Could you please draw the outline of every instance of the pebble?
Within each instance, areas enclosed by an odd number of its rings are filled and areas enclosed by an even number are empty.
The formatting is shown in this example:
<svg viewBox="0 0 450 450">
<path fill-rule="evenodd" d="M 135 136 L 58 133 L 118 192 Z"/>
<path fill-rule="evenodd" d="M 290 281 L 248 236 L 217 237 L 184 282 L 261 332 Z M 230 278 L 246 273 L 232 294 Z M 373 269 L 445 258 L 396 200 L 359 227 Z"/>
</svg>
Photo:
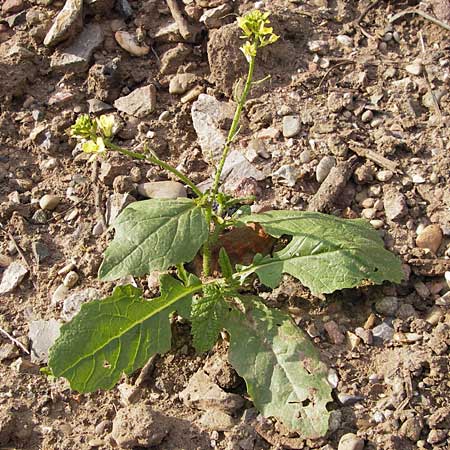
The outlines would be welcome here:
<svg viewBox="0 0 450 450">
<path fill-rule="evenodd" d="M 382 228 L 383 228 L 384 224 L 383 220 L 375 219 L 374 220 L 370 220 L 370 224 L 376 229 L 378 230 Z"/>
<path fill-rule="evenodd" d="M 419 248 L 425 248 L 430 250 L 431 252 L 436 253 L 438 250 L 442 242 L 443 236 L 442 230 L 438 224 L 433 224 L 425 227 L 416 239 L 416 246 Z"/>
<path fill-rule="evenodd" d="M 46 224 L 48 219 L 46 214 L 45 211 L 41 210 L 36 210 L 31 219 L 31 222 L 39 225 Z"/>
<path fill-rule="evenodd" d="M 377 171 L 376 177 L 378 181 L 382 182 L 386 182 L 392 179 L 393 175 L 394 175 L 392 171 L 388 170 L 383 170 L 378 172 Z"/>
<path fill-rule="evenodd" d="M 169 120 L 170 116 L 170 112 L 166 110 L 167 111 L 163 111 L 158 118 L 158 121 L 165 121 Z"/>
<path fill-rule="evenodd" d="M 406 215 L 408 210 L 405 198 L 403 194 L 395 189 L 389 189 L 384 196 L 384 207 L 387 218 L 392 221 L 397 220 Z"/>
<path fill-rule="evenodd" d="M 50 257 L 50 252 L 49 248 L 41 241 L 39 240 L 37 241 L 33 241 L 32 246 L 32 248 L 33 256 L 37 264 L 39 264 L 45 260 L 49 255 Z"/>
<path fill-rule="evenodd" d="M 336 166 L 336 158 L 333 156 L 324 156 L 321 160 L 317 166 L 316 171 L 316 180 L 320 183 L 322 183 L 326 178 L 330 172 L 332 168 Z"/>
<path fill-rule="evenodd" d="M 324 328 L 328 335 L 330 340 L 333 344 L 343 344 L 345 340 L 345 336 L 344 335 L 340 330 L 336 322 L 334 321 L 329 321 L 324 324 Z"/>
<path fill-rule="evenodd" d="M 197 85 L 191 89 L 184 95 L 181 97 L 180 102 L 183 104 L 189 103 L 197 99 L 202 92 L 203 94 L 204 88 L 204 87 L 200 85 Z"/>
<path fill-rule="evenodd" d="M 61 52 L 55 53 L 52 56 L 50 66 L 54 69 L 70 70 L 72 72 L 83 72 L 88 70 L 94 51 L 103 44 L 104 36 L 102 28 L 99 24 L 88 24 L 76 38 L 72 44 Z"/>
<path fill-rule="evenodd" d="M 362 210 L 361 215 L 364 218 L 370 220 L 375 218 L 377 213 L 377 210 L 374 208 L 367 208 Z"/>
<path fill-rule="evenodd" d="M 42 364 L 48 362 L 48 352 L 58 337 L 59 337 L 61 324 L 56 319 L 52 319 L 48 321 L 42 320 L 33 321 L 29 323 L 29 331 L 28 336 L 31 341 L 31 360 L 33 363 Z"/>
<path fill-rule="evenodd" d="M 56 17 L 43 42 L 45 46 L 54 46 L 66 39 L 76 32 L 82 25 L 82 12 L 83 0 L 66 0 L 65 4 Z"/>
<path fill-rule="evenodd" d="M 377 312 L 386 316 L 394 316 L 398 308 L 398 298 L 393 296 L 388 296 L 376 302 L 375 307 L 375 308 Z"/>
<path fill-rule="evenodd" d="M 69 292 L 69 288 L 67 287 L 63 284 L 60 284 L 55 290 L 52 295 L 51 302 L 52 306 L 55 306 L 64 301 Z"/>
<path fill-rule="evenodd" d="M 18 287 L 24 278 L 28 273 L 27 267 L 20 263 L 14 260 L 7 268 L 4 272 L 0 285 L 0 294 L 4 294 L 12 292 L 16 287 Z"/>
<path fill-rule="evenodd" d="M 172 94 L 179 95 L 183 94 L 194 84 L 198 77 L 194 74 L 188 73 L 182 73 L 174 76 L 171 80 L 169 84 L 169 93 Z"/>
<path fill-rule="evenodd" d="M 396 312 L 396 317 L 402 319 L 402 320 L 406 320 L 412 317 L 416 317 L 418 315 L 417 314 L 414 308 L 411 304 L 405 303 L 401 305 L 400 306 Z"/>
<path fill-rule="evenodd" d="M 379 325 L 375 326 L 372 330 L 373 336 L 381 339 L 384 341 L 388 341 L 392 339 L 394 334 L 394 329 L 386 323 L 384 322 Z"/>
<path fill-rule="evenodd" d="M 364 446 L 364 441 L 353 433 L 348 433 L 343 435 L 339 441 L 338 448 L 338 450 L 363 450 Z"/>
<path fill-rule="evenodd" d="M 79 277 L 78 273 L 74 271 L 69 271 L 71 272 L 67 273 L 63 281 L 64 286 L 65 286 L 70 289 L 76 285 L 79 279 Z"/>
<path fill-rule="evenodd" d="M 405 69 L 410 74 L 418 76 L 422 74 L 423 69 L 423 65 L 420 63 L 413 63 L 406 66 Z"/>
<path fill-rule="evenodd" d="M 2 6 L 2 12 L 6 15 L 18 13 L 23 10 L 25 4 L 23 0 L 5 0 L 5 1 Z"/>
<path fill-rule="evenodd" d="M 218 28 L 223 24 L 223 20 L 232 9 L 228 3 L 223 3 L 225 4 L 220 5 L 215 8 L 209 9 L 204 12 L 200 18 L 198 22 L 204 23 L 205 27 L 209 29 Z"/>
<path fill-rule="evenodd" d="M 447 437 L 447 430 L 435 429 L 434 429 L 429 432 L 427 439 L 427 442 L 432 445 L 440 443 L 446 439 Z"/>
<path fill-rule="evenodd" d="M 372 345 L 373 343 L 373 335 L 372 330 L 363 328 L 364 327 L 357 327 L 355 330 L 355 334 L 362 339 L 363 342 L 368 345 Z"/>
<path fill-rule="evenodd" d="M 59 204 L 61 200 L 59 196 L 50 194 L 46 194 L 39 200 L 39 204 L 41 209 L 51 211 L 55 209 Z"/>
<path fill-rule="evenodd" d="M 289 115 L 283 117 L 282 127 L 282 132 L 284 137 L 287 138 L 293 137 L 297 135 L 300 131 L 301 129 L 301 120 L 299 116 Z"/>
<path fill-rule="evenodd" d="M 283 165 L 273 173 L 272 176 L 273 179 L 278 179 L 287 186 L 292 187 L 296 184 L 298 176 L 298 171 L 293 166 L 289 165 Z"/>
<path fill-rule="evenodd" d="M 94 98 L 92 99 L 87 100 L 88 107 L 89 109 L 89 113 L 94 114 L 99 114 L 110 111 L 114 108 L 112 106 L 98 99 Z"/>
<path fill-rule="evenodd" d="M 352 48 L 354 43 L 352 38 L 347 35 L 338 35 L 336 38 L 337 41 L 341 46 L 349 48 Z"/>
<path fill-rule="evenodd" d="M 362 114 L 361 119 L 362 121 L 366 123 L 371 121 L 372 120 L 374 116 L 372 111 L 371 110 L 367 110 Z"/>
<path fill-rule="evenodd" d="M 208 410 L 199 418 L 199 427 L 207 431 L 228 431 L 232 429 L 236 425 L 236 421 L 228 414 L 224 412 L 215 410 Z"/>
<path fill-rule="evenodd" d="M 135 36 L 128 32 L 124 31 L 117 31 L 114 35 L 117 42 L 120 46 L 122 48 L 132 55 L 139 57 L 147 55 L 151 49 L 147 45 L 138 43 Z"/>
<path fill-rule="evenodd" d="M 94 226 L 92 230 L 92 234 L 95 236 L 99 236 L 103 234 L 106 230 L 106 227 L 103 221 L 104 220 L 98 220 L 96 224 Z"/>
<path fill-rule="evenodd" d="M 142 183 L 138 185 L 138 193 L 144 197 L 149 198 L 155 198 L 174 199 L 182 197 L 187 197 L 186 189 L 184 185 L 178 182 L 172 181 L 158 181 L 156 182 L 152 182 Z"/>
<path fill-rule="evenodd" d="M 117 110 L 138 118 L 142 118 L 152 113 L 156 107 L 156 90 L 155 85 L 151 84 L 146 86 L 136 89 L 127 95 L 119 98 L 114 102 L 114 106 Z"/>
<path fill-rule="evenodd" d="M 312 159 L 312 156 L 310 150 L 306 149 L 300 153 L 299 158 L 301 163 L 305 164 L 309 163 Z"/>
</svg>

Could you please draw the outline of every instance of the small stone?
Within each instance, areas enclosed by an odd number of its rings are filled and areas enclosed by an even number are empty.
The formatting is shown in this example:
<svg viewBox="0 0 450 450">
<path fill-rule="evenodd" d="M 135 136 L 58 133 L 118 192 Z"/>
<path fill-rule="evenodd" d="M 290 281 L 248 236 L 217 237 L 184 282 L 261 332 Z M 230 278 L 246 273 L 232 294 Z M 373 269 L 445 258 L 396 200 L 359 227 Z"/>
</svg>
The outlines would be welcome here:
<svg viewBox="0 0 450 450">
<path fill-rule="evenodd" d="M 88 288 L 83 290 L 75 292 L 68 296 L 64 301 L 62 310 L 61 315 L 65 321 L 69 321 L 80 311 L 82 303 L 83 304 L 100 298 L 100 294 L 96 289 L 92 288 Z"/>
<path fill-rule="evenodd" d="M 186 189 L 184 185 L 178 182 L 172 181 L 159 181 L 157 182 L 151 182 L 143 183 L 138 185 L 138 193 L 144 197 L 149 198 L 157 198 L 174 199 L 182 197 L 187 197 Z"/>
<path fill-rule="evenodd" d="M 70 271 L 65 277 L 63 281 L 64 286 L 65 286 L 70 289 L 71 288 L 75 286 L 79 279 L 79 275 L 74 271 Z"/>
<path fill-rule="evenodd" d="M 142 118 L 152 113 L 156 107 L 156 89 L 154 85 L 151 84 L 146 86 L 136 89 L 126 96 L 118 98 L 114 103 L 114 107 L 120 111 L 139 118 Z"/>
<path fill-rule="evenodd" d="M 298 175 L 298 170 L 294 167 L 290 165 L 283 165 L 272 174 L 272 179 L 276 180 L 280 180 L 281 183 L 287 185 L 285 186 L 294 187 L 297 181 Z"/>
<path fill-rule="evenodd" d="M 324 328 L 328 335 L 330 340 L 333 344 L 340 344 L 344 343 L 345 339 L 344 335 L 340 330 L 336 322 L 334 321 L 329 321 L 324 324 Z"/>
<path fill-rule="evenodd" d="M 401 305 L 400 306 L 396 312 L 396 317 L 403 320 L 406 320 L 412 317 L 416 317 L 417 316 L 417 312 L 416 311 L 412 305 L 407 303 L 405 303 Z"/>
<path fill-rule="evenodd" d="M 386 323 L 384 322 L 379 325 L 375 326 L 372 330 L 373 336 L 382 339 L 383 341 L 387 341 L 392 340 L 394 333 L 394 329 Z"/>
<path fill-rule="evenodd" d="M 357 327 L 355 330 L 355 334 L 362 339 L 363 342 L 368 345 L 372 345 L 373 343 L 373 335 L 372 330 L 363 328 L 364 327 Z"/>
<path fill-rule="evenodd" d="M 103 234 L 106 230 L 106 227 L 103 221 L 104 220 L 98 220 L 96 224 L 94 226 L 92 230 L 92 234 L 95 236 L 99 236 Z"/>
<path fill-rule="evenodd" d="M 28 335 L 32 343 L 31 350 L 31 361 L 36 364 L 47 363 L 48 361 L 48 352 L 60 334 L 60 330 L 61 324 L 55 319 L 48 320 L 50 321 L 40 320 L 30 322 L 29 327 L 29 333 Z"/>
<path fill-rule="evenodd" d="M 133 10 L 131 6 L 128 1 L 129 0 L 116 0 L 115 4 L 115 8 L 118 13 L 126 19 L 128 19 L 133 16 Z"/>
<path fill-rule="evenodd" d="M 419 248 L 425 248 L 436 254 L 442 242 L 443 236 L 442 230 L 438 224 L 434 224 L 426 226 L 416 239 L 416 246 Z"/>
<path fill-rule="evenodd" d="M 301 163 L 305 164 L 309 163 L 312 159 L 312 158 L 310 150 L 306 149 L 300 153 L 299 158 Z"/>
<path fill-rule="evenodd" d="M 0 285 L 0 294 L 6 294 L 12 292 L 15 288 L 19 286 L 21 282 L 28 273 L 27 267 L 20 263 L 16 261 L 11 263 L 4 272 Z"/>
<path fill-rule="evenodd" d="M 121 403 L 126 406 L 136 403 L 140 399 L 142 395 L 142 391 L 139 387 L 135 386 L 125 383 L 120 383 L 117 387 L 121 397 Z"/>
<path fill-rule="evenodd" d="M 370 122 L 373 118 L 374 116 L 372 111 L 371 110 L 367 110 L 362 114 L 361 119 L 362 121 L 368 123 L 366 122 Z"/>
<path fill-rule="evenodd" d="M 352 38 L 346 35 L 338 35 L 336 38 L 337 41 L 341 46 L 349 48 L 352 48 L 354 43 Z"/>
<path fill-rule="evenodd" d="M 316 171 L 316 180 L 320 183 L 322 183 L 326 178 L 330 172 L 332 168 L 336 166 L 336 158 L 332 156 L 326 156 L 321 159 L 321 160 L 317 166 Z"/>
<path fill-rule="evenodd" d="M 132 196 L 127 193 L 124 194 L 111 194 L 106 203 L 106 212 L 105 217 L 108 225 L 111 225 L 122 211 L 125 207 L 137 200 Z"/>
<path fill-rule="evenodd" d="M 437 90 L 433 90 L 433 95 L 431 92 L 427 92 L 422 98 L 422 103 L 426 108 L 431 109 L 435 108 L 435 99 L 439 106 L 440 105 L 440 101 L 446 92 L 442 89 L 435 89 Z"/>
<path fill-rule="evenodd" d="M 208 410 L 199 418 L 199 427 L 207 431 L 228 431 L 232 429 L 236 425 L 236 421 L 228 414 L 224 412 L 216 410 Z"/>
<path fill-rule="evenodd" d="M 19 352 L 17 346 L 11 343 L 7 343 L 3 345 L 0 345 L 0 362 L 11 359 L 13 359 L 19 356 Z M 0 432 L 0 445 L 1 443 L 1 430 Z"/>
<path fill-rule="evenodd" d="M 63 302 L 69 292 L 69 288 L 67 287 L 63 284 L 60 284 L 55 290 L 52 295 L 51 302 L 52 306 L 55 306 Z"/>
<path fill-rule="evenodd" d="M 113 189 L 115 193 L 125 194 L 126 193 L 130 193 L 134 191 L 135 190 L 135 186 L 133 182 L 129 176 L 123 175 L 119 175 L 114 179 L 113 184 Z"/>
<path fill-rule="evenodd" d="M 139 57 L 147 55 L 151 49 L 147 45 L 138 43 L 135 36 L 125 31 L 117 31 L 114 36 L 117 42 L 120 46 L 122 48 L 132 55 Z"/>
<path fill-rule="evenodd" d="M 89 99 L 87 102 L 89 110 L 89 113 L 94 114 L 99 114 L 110 111 L 114 108 L 112 106 L 98 99 L 94 98 L 93 99 Z"/>
<path fill-rule="evenodd" d="M 82 27 L 82 12 L 83 0 L 67 0 L 63 8 L 58 14 L 55 19 L 43 42 L 45 46 L 53 46 L 66 39 Z"/>
<path fill-rule="evenodd" d="M 222 25 L 224 20 L 225 16 L 232 11 L 232 7 L 227 3 L 225 3 L 217 7 L 207 10 L 203 13 L 199 20 L 202 23 L 204 23 L 205 27 L 209 29 L 218 28 Z"/>
<path fill-rule="evenodd" d="M 88 24 L 77 37 L 75 41 L 68 47 L 64 49 L 61 53 L 53 53 L 50 66 L 54 69 L 70 70 L 72 72 L 83 72 L 88 70 L 92 57 L 94 51 L 103 43 L 104 37 L 102 27 L 98 24 Z"/>
<path fill-rule="evenodd" d="M 430 428 L 443 428 L 448 429 L 450 426 L 450 406 L 442 406 L 444 407 L 436 408 L 434 411 L 428 418 L 427 423 Z"/>
<path fill-rule="evenodd" d="M 192 52 L 192 47 L 184 43 L 180 43 L 175 47 L 168 50 L 161 56 L 161 65 L 160 70 L 161 74 L 165 75 L 169 74 L 176 73 L 177 69 L 182 65 L 187 56 L 189 56 Z"/>
<path fill-rule="evenodd" d="M 293 137 L 295 136 L 300 132 L 301 128 L 301 120 L 299 116 L 288 115 L 283 117 L 283 136 L 287 138 Z"/>
<path fill-rule="evenodd" d="M 376 175 L 377 180 L 381 182 L 386 182 L 390 180 L 393 176 L 393 172 L 389 170 L 381 170 L 383 171 L 379 171 Z"/>
<path fill-rule="evenodd" d="M 370 220 L 374 219 L 376 217 L 377 211 L 375 208 L 365 208 L 367 209 L 363 209 L 361 213 L 361 217 Z"/>
<path fill-rule="evenodd" d="M 360 337 L 349 331 L 347 331 L 346 335 L 348 344 L 351 350 L 353 350 L 358 347 L 361 343 L 362 341 Z"/>
<path fill-rule="evenodd" d="M 435 325 L 439 323 L 441 319 L 445 316 L 443 309 L 437 306 L 435 306 L 429 310 L 425 318 L 426 321 L 432 325 Z"/>
<path fill-rule="evenodd" d="M 423 69 L 423 65 L 420 63 L 414 63 L 406 66 L 405 69 L 407 72 L 413 75 L 418 76 L 422 74 Z"/>
<path fill-rule="evenodd" d="M 24 1 L 22 0 L 5 0 L 5 1 L 2 6 L 2 13 L 6 15 L 18 13 L 24 9 L 25 5 Z"/>
<path fill-rule="evenodd" d="M 180 98 L 180 102 L 183 104 L 189 103 L 195 100 L 203 93 L 204 89 L 205 88 L 201 85 L 197 85 L 191 89 L 184 95 Z"/>
<path fill-rule="evenodd" d="M 206 411 L 209 410 L 216 410 L 231 414 L 239 409 L 243 406 L 244 402 L 243 398 L 236 394 L 226 392 L 217 385 L 211 381 L 204 371 L 201 369 L 192 376 L 187 386 L 179 395 L 180 399 L 188 406 Z"/>
<path fill-rule="evenodd" d="M 46 224 L 48 219 L 47 216 L 46 212 L 43 210 L 36 210 L 31 219 L 31 222 L 35 224 L 41 225 Z"/>
<path fill-rule="evenodd" d="M 163 111 L 158 118 L 158 121 L 165 121 L 169 120 L 170 116 L 170 112 L 166 110 L 167 111 Z"/>
<path fill-rule="evenodd" d="M 383 228 L 384 224 L 383 220 L 375 219 L 374 220 L 370 220 L 370 224 L 377 230 Z"/>
<path fill-rule="evenodd" d="M 41 241 L 33 241 L 32 246 L 32 248 L 33 256 L 37 264 L 39 264 L 45 260 L 50 255 L 50 251 L 48 247 Z"/>
<path fill-rule="evenodd" d="M 384 196 L 384 207 L 387 219 L 394 221 L 397 220 L 406 215 L 408 210 L 405 198 L 403 194 L 398 191 L 394 189 L 389 189 Z"/>
<path fill-rule="evenodd" d="M 195 74 L 187 73 L 182 73 L 174 76 L 171 80 L 169 84 L 169 93 L 179 95 L 183 94 L 197 81 L 197 77 Z"/>
<path fill-rule="evenodd" d="M 427 439 L 427 442 L 432 445 L 437 444 L 442 442 L 446 439 L 448 434 L 446 430 L 440 430 L 434 429 L 429 432 Z"/>
<path fill-rule="evenodd" d="M 125 408 L 120 409 L 117 413 L 113 421 L 113 426 L 111 436 L 120 448 L 125 449 L 132 449 L 136 447 L 145 448 L 157 446 L 161 443 L 168 433 L 170 429 L 169 421 L 165 416 L 146 405 L 141 403 L 137 403 Z"/>
<path fill-rule="evenodd" d="M 353 433 L 347 433 L 342 436 L 339 442 L 338 446 L 338 450 L 363 450 L 364 448 L 364 441 Z"/>
<path fill-rule="evenodd" d="M 376 311 L 381 314 L 388 316 L 394 316 L 398 308 L 398 297 L 388 296 L 376 302 L 375 307 Z"/>
<path fill-rule="evenodd" d="M 39 204 L 41 208 L 41 209 L 51 211 L 55 209 L 57 207 L 61 200 L 59 196 L 50 194 L 46 194 L 39 200 Z"/>
</svg>

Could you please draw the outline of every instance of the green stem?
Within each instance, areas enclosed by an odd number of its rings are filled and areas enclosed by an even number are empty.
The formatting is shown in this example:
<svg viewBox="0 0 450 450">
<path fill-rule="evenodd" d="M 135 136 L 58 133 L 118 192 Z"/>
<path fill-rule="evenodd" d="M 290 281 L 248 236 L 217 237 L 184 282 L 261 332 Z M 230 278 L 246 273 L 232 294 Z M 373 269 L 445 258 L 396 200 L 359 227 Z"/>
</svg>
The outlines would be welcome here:
<svg viewBox="0 0 450 450">
<path fill-rule="evenodd" d="M 128 156 L 132 158 L 142 160 L 146 160 L 161 167 L 174 175 L 184 183 L 190 187 L 197 197 L 201 197 L 203 194 L 188 177 L 183 174 L 175 168 L 169 164 L 161 160 L 154 155 L 147 155 L 140 153 L 135 152 L 128 150 L 116 145 L 109 141 L 106 141 L 106 145 L 113 150 L 117 151 L 124 155 Z"/>
<path fill-rule="evenodd" d="M 230 149 L 230 146 L 236 135 L 242 111 L 251 87 L 255 64 L 255 57 L 250 57 L 248 72 L 246 81 L 242 95 L 237 106 L 222 154 L 214 179 L 213 186 L 209 196 L 209 204 L 206 208 L 205 214 L 205 218 L 208 224 L 211 224 L 212 216 L 212 205 L 217 196 L 220 184 L 220 180 L 224 165 Z M 213 231 L 210 230 L 209 236 L 202 249 L 203 263 L 203 277 L 209 277 L 211 269 L 211 247 L 218 237 L 220 231 L 216 225 Z M 222 215 L 222 207 L 219 207 L 218 215 Z"/>
</svg>

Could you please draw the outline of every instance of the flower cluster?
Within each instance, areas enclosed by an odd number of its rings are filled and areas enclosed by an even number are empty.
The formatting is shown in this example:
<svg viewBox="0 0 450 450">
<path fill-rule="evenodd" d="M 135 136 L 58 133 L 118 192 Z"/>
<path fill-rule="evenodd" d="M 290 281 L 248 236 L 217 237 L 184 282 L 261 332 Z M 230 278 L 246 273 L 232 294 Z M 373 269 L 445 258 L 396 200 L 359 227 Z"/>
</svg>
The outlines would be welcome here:
<svg viewBox="0 0 450 450">
<path fill-rule="evenodd" d="M 271 21 L 268 18 L 271 12 L 262 12 L 258 10 L 254 10 L 237 19 L 239 28 L 240 27 L 244 34 L 241 38 L 247 40 L 241 48 L 240 48 L 249 62 L 251 58 L 256 57 L 257 50 L 262 47 L 269 45 L 275 42 L 279 39 L 279 36 L 273 33 L 273 28 L 269 26 Z"/>
<path fill-rule="evenodd" d="M 106 154 L 107 150 L 107 146 L 105 144 L 105 139 L 110 139 L 114 133 L 115 120 L 113 115 L 103 115 L 93 120 L 88 114 L 83 114 L 78 117 L 75 123 L 71 128 L 71 136 L 82 141 L 82 149 L 84 152 L 92 154 L 91 160 L 97 156 Z"/>
</svg>

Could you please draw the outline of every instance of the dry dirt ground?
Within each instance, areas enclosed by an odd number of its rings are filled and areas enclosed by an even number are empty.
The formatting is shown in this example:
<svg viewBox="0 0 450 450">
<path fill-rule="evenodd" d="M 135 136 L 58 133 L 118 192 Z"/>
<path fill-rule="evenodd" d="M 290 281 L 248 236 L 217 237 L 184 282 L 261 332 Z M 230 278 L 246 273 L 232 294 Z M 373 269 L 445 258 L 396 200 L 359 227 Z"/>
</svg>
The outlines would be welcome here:
<svg viewBox="0 0 450 450">
<path fill-rule="evenodd" d="M 288 278 L 273 293 L 263 292 L 268 303 L 290 311 L 300 327 L 306 329 L 330 367 L 335 399 L 329 433 L 322 440 L 305 441 L 254 412 L 242 382 L 226 363 L 226 343 L 221 344 L 209 355 L 195 355 L 186 323 L 174 323 L 174 347 L 171 353 L 157 358 L 146 377 L 122 379 L 121 389 L 85 395 L 73 393 L 63 381 L 48 379 L 38 371 L 46 356 L 25 353 L 37 344 L 29 339 L 30 328 L 64 320 L 66 297 L 95 288 L 94 296 L 110 293 L 113 284 L 97 282 L 96 273 L 111 233 L 103 230 L 101 218 L 129 196 L 142 200 L 135 187 L 140 183 L 167 179 L 160 169 L 114 155 L 90 165 L 65 133 L 79 113 L 108 108 L 115 100 L 151 83 L 156 89 L 156 104 L 140 118 L 110 107 L 123 123 L 117 142 L 131 149 L 146 141 L 161 158 L 179 166 L 197 182 L 207 181 L 212 172 L 193 126 L 190 109 L 201 91 L 223 102 L 231 101 L 236 80 L 246 72 L 233 15 L 255 7 L 254 2 L 219 0 L 178 0 L 189 25 L 182 36 L 164 0 L 85 0 L 83 12 L 61 42 L 45 46 L 43 40 L 64 3 L 60 0 L 3 0 L 0 21 L 0 272 L 17 262 L 29 272 L 13 291 L 0 294 L 0 326 L 23 346 L 16 346 L 4 333 L 0 333 L 0 448 L 36 450 L 107 449 L 118 445 L 111 436 L 112 425 L 126 436 L 152 431 L 156 449 L 338 449 L 397 449 L 450 449 L 450 387 L 449 370 L 450 320 L 445 272 L 450 270 L 449 253 L 450 220 L 449 153 L 450 4 L 447 0 L 411 1 L 278 0 L 257 2 L 256 7 L 272 10 L 272 23 L 281 40 L 259 58 L 257 77 L 272 76 L 252 91 L 235 149 L 245 155 L 257 172 L 259 181 L 243 173 L 231 190 L 256 193 L 258 207 L 316 209 L 344 217 L 366 217 L 379 231 L 387 246 L 402 258 L 406 280 L 400 284 L 354 289 L 317 299 Z M 200 410 L 184 403 L 179 395 L 197 371 L 204 367 L 213 383 L 246 399 L 244 406 L 215 422 Z M 78 39 L 82 30 L 95 25 L 97 48 L 73 64 L 58 57 Z M 137 57 L 120 47 L 114 33 L 121 30 L 139 36 L 137 46 L 150 48 L 147 54 Z M 59 195 L 60 201 L 53 211 L 40 209 L 39 201 L 45 194 Z M 69 270 L 79 275 L 74 286 L 54 294 Z M 169 94 L 169 82 L 182 74 L 191 74 L 177 91 Z M 155 289 L 150 279 L 134 280 L 150 296 Z M 349 446 L 338 441 L 347 432 L 362 438 Z M 203 14 L 218 7 L 213 21 L 199 22 Z M 322 182 L 330 185 L 317 197 Z"/>
</svg>

